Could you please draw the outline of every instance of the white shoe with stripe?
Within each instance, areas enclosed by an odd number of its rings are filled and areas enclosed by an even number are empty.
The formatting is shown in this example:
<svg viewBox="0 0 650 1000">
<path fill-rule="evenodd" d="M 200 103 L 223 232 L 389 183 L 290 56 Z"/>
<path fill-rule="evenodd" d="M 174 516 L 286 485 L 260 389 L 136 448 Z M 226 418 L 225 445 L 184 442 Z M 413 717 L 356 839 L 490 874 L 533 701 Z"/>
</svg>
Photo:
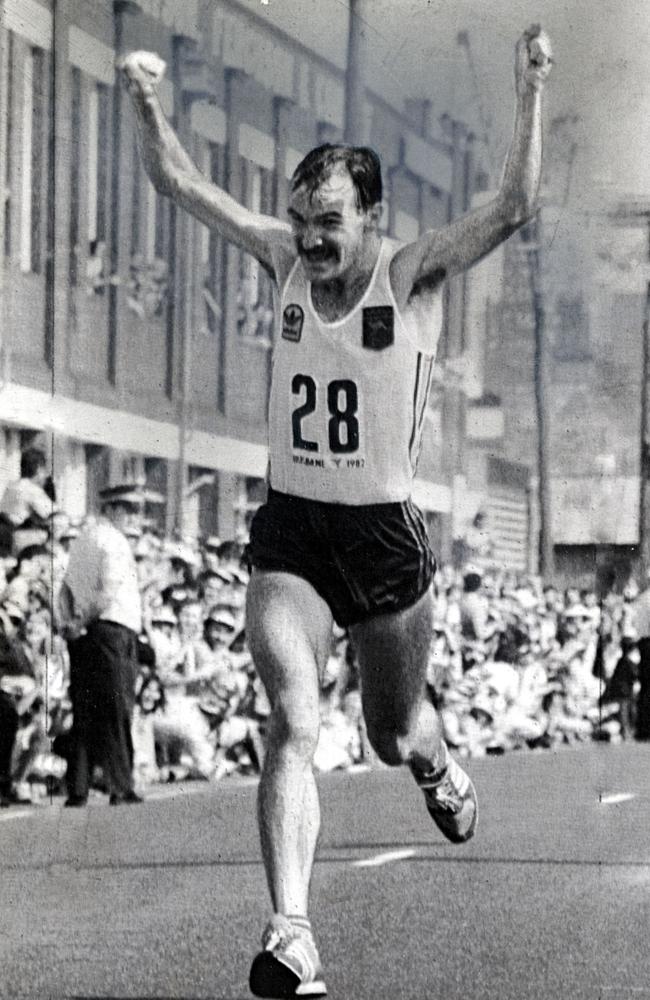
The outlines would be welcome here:
<svg viewBox="0 0 650 1000">
<path fill-rule="evenodd" d="M 271 919 L 264 932 L 262 939 L 263 950 L 256 956 L 252 964 L 249 980 L 250 989 L 255 996 L 269 998 L 324 997 L 327 993 L 317 949 L 309 926 L 305 927 L 296 926 L 291 920 L 281 915 L 276 915 Z"/>
<path fill-rule="evenodd" d="M 433 773 L 421 775 L 412 769 L 416 782 L 423 792 L 429 813 L 440 830 L 452 843 L 462 843 L 470 839 L 474 834 L 478 819 L 478 803 L 475 788 L 470 778 L 451 756 L 444 741 L 441 741 L 441 764 Z"/>
</svg>

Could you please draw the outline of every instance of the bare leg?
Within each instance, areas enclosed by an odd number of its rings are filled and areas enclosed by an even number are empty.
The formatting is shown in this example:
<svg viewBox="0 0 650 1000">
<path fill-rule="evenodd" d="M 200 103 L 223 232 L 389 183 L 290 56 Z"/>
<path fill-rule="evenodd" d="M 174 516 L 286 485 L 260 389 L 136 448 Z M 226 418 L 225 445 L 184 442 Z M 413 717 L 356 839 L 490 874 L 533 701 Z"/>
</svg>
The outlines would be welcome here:
<svg viewBox="0 0 650 1000">
<path fill-rule="evenodd" d="M 394 766 L 407 762 L 423 773 L 433 770 L 440 747 L 441 727 L 437 712 L 424 695 L 433 621 L 431 592 L 427 592 L 415 605 L 396 614 L 382 615 L 354 627 L 352 634 L 360 665 L 364 714 L 370 741 L 381 760 Z"/>
<path fill-rule="evenodd" d="M 412 607 L 396 614 L 382 616 L 356 627 L 353 636 L 357 649 L 361 671 L 363 707 L 370 741 L 381 759 L 391 765 L 408 764 L 423 793 L 429 814 L 447 839 L 455 843 L 463 843 L 475 834 L 478 815 L 476 793 L 470 778 L 449 755 L 441 737 L 441 725 L 437 712 L 424 696 L 428 660 L 432 634 L 432 599 L 429 591 Z"/>
<path fill-rule="evenodd" d="M 319 805 L 312 767 L 319 731 L 319 674 L 326 661 L 332 624 L 330 609 L 306 580 L 287 574 L 254 570 L 248 590 L 247 605 L 247 633 L 256 667 L 265 686 L 272 709 L 267 737 L 267 748 L 258 796 L 258 816 L 263 859 L 273 906 L 276 913 L 288 915 L 307 915 L 310 878 L 320 823 Z"/>
</svg>

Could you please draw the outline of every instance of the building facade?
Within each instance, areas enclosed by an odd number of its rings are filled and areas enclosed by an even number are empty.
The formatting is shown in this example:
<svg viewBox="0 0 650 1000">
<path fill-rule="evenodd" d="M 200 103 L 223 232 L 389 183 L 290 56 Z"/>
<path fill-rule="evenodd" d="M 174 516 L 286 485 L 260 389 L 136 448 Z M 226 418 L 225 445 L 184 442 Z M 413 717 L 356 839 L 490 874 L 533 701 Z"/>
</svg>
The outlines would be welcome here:
<svg viewBox="0 0 650 1000">
<path fill-rule="evenodd" d="M 182 141 L 202 170 L 249 207 L 280 216 L 285 212 L 290 174 L 310 147 L 342 136 L 345 90 L 341 71 L 233 2 L 150 0 L 1 0 L 0 5 L 0 180 L 3 196 L 0 217 L 0 487 L 16 473 L 21 447 L 37 438 L 49 448 L 60 505 L 76 518 L 95 508 L 100 487 L 126 475 L 146 483 L 166 498 L 160 526 L 229 537 L 240 531 L 262 495 L 266 463 L 266 413 L 273 337 L 272 289 L 261 268 L 155 193 L 138 159 L 130 104 L 116 77 L 115 57 L 136 47 L 156 50 L 169 64 L 160 98 Z M 466 210 L 471 197 L 471 139 L 459 125 L 435 135 L 415 105 L 402 112 L 367 91 L 362 142 L 372 145 L 381 156 L 386 188 L 384 231 L 405 240 Z M 454 479 L 463 450 L 463 393 L 453 387 L 430 406 L 415 495 L 427 513 L 436 543 L 450 545 Z M 448 292 L 442 354 L 462 352 L 465 284 L 458 278 Z"/>
</svg>

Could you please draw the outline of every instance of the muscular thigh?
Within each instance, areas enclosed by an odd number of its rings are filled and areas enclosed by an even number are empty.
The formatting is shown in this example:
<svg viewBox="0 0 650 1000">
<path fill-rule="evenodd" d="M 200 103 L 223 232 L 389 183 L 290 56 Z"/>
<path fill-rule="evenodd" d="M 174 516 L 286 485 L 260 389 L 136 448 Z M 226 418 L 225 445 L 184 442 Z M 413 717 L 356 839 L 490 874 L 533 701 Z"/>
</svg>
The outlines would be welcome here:
<svg viewBox="0 0 650 1000">
<path fill-rule="evenodd" d="M 367 721 L 397 731 L 407 730 L 414 714 L 419 706 L 425 683 L 432 635 L 433 607 L 430 589 L 412 606 L 394 614 L 378 616 L 354 627 L 352 636 L 359 663 L 364 713 Z"/>
<path fill-rule="evenodd" d="M 332 616 L 328 606 L 309 583 L 300 577 L 287 573 L 253 569 L 247 595 L 246 633 L 257 671 L 264 685 L 273 708 L 279 700 L 301 701 L 311 710 L 318 711 L 319 678 L 322 674 L 328 656 L 332 624 Z"/>
</svg>

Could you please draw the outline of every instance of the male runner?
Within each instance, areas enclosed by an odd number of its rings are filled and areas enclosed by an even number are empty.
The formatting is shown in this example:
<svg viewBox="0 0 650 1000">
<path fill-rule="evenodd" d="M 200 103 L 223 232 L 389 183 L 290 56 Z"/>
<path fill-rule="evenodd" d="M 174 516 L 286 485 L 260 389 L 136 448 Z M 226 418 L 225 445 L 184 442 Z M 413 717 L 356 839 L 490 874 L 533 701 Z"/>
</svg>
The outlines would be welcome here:
<svg viewBox="0 0 650 1000">
<path fill-rule="evenodd" d="M 156 189 L 255 257 L 275 280 L 278 308 L 269 418 L 269 497 L 253 522 L 250 547 L 252 574 L 248 591 L 247 636 L 272 708 L 258 807 L 262 851 L 274 912 L 249 975 L 252 992 L 263 997 L 323 996 L 326 990 L 308 916 L 308 890 L 319 826 L 319 805 L 312 767 L 319 726 L 319 677 L 327 661 L 333 620 L 350 629 L 361 672 L 363 707 L 369 738 L 380 759 L 390 765 L 408 764 L 423 792 L 430 815 L 449 840 L 462 843 L 473 835 L 477 819 L 476 795 L 470 779 L 448 754 L 435 710 L 423 694 L 432 629 L 431 581 L 435 566 L 422 517 L 410 499 L 431 370 L 441 327 L 444 280 L 474 264 L 533 216 L 541 169 L 541 93 L 552 64 L 548 39 L 536 25 L 524 34 L 516 46 L 516 115 L 514 133 L 500 189 L 493 202 L 404 246 L 379 234 L 382 191 L 379 158 L 369 149 L 328 144 L 310 152 L 296 169 L 291 182 L 289 224 L 248 210 L 200 174 L 165 119 L 155 92 L 165 64 L 150 53 L 131 53 L 120 64 L 135 108 L 143 163 Z"/>
</svg>

